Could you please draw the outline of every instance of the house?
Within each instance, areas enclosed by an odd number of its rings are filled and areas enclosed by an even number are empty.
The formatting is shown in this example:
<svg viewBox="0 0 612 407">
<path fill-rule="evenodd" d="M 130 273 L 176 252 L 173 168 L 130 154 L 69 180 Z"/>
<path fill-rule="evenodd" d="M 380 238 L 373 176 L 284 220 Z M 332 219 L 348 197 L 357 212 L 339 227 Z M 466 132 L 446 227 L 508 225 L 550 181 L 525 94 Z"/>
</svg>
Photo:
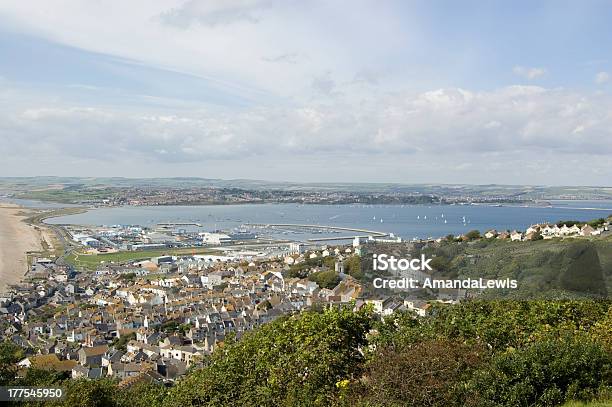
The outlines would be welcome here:
<svg viewBox="0 0 612 407">
<path fill-rule="evenodd" d="M 260 279 L 264 281 L 266 285 L 270 287 L 274 291 L 280 292 L 285 290 L 285 281 L 283 276 L 280 271 L 274 271 L 270 270 L 262 273 Z"/>
<path fill-rule="evenodd" d="M 510 236 L 511 241 L 519 241 L 523 240 L 523 235 L 522 233 L 517 231 L 513 231 L 510 235 Z"/>
<path fill-rule="evenodd" d="M 122 357 L 125 353 L 117 349 L 111 348 L 102 356 L 101 365 L 103 367 L 108 367 L 111 363 L 115 363 L 120 362 Z"/>
<path fill-rule="evenodd" d="M 532 225 L 524 232 L 527 234 L 531 234 L 536 233 L 541 230 L 541 226 L 538 224 L 534 225 Z"/>
<path fill-rule="evenodd" d="M 130 377 L 139 375 L 145 366 L 138 363 L 128 363 L 117 362 L 109 364 L 108 369 L 108 375 L 115 378 L 124 379 Z"/>
<path fill-rule="evenodd" d="M 78 352 L 79 363 L 83 366 L 101 366 L 103 357 L 108 351 L 108 345 L 98 345 L 100 346 L 88 347 L 82 347 Z"/>
<path fill-rule="evenodd" d="M 214 272 L 200 277 L 201 281 L 202 287 L 210 289 L 213 289 L 215 285 L 220 285 L 222 282 L 222 276 L 219 274 Z"/>
<path fill-rule="evenodd" d="M 571 236 L 578 235 L 580 232 L 580 227 L 579 227 L 575 224 L 571 226 L 566 226 L 568 225 L 564 224 L 559 229 L 558 235 L 563 236 Z"/>
<path fill-rule="evenodd" d="M 164 358 L 157 362 L 157 372 L 163 377 L 169 380 L 174 380 L 186 373 L 187 369 L 187 364 L 182 361 L 174 359 L 168 359 Z"/>
<path fill-rule="evenodd" d="M 541 229 L 542 235 L 545 239 L 549 239 L 553 237 L 558 236 L 559 232 L 559 227 L 556 225 L 546 225 L 542 228 Z"/>
<path fill-rule="evenodd" d="M 484 237 L 487 238 L 493 238 L 497 236 L 498 234 L 498 232 L 494 229 L 493 229 L 486 232 L 485 231 Z"/>
<path fill-rule="evenodd" d="M 100 367 L 93 368 L 77 365 L 71 371 L 71 378 L 76 379 L 82 378 L 91 379 L 99 379 L 105 376 L 104 369 Z"/>
<path fill-rule="evenodd" d="M 506 239 L 510 238 L 510 233 L 506 231 L 502 231 L 497 235 L 497 239 Z"/>
<path fill-rule="evenodd" d="M 191 365 L 195 358 L 203 354 L 195 348 L 191 346 L 171 346 L 169 347 L 160 347 L 160 355 L 165 358 L 179 360 L 185 362 L 187 366 Z"/>
<path fill-rule="evenodd" d="M 423 317 L 426 315 L 427 311 L 431 306 L 430 304 L 425 301 L 421 300 L 404 300 L 404 306 L 409 310 L 413 311 L 418 315 Z"/>
<path fill-rule="evenodd" d="M 597 231 L 589 225 L 587 224 L 580 229 L 580 235 L 583 236 L 592 236 L 598 233 L 597 232 Z"/>
</svg>

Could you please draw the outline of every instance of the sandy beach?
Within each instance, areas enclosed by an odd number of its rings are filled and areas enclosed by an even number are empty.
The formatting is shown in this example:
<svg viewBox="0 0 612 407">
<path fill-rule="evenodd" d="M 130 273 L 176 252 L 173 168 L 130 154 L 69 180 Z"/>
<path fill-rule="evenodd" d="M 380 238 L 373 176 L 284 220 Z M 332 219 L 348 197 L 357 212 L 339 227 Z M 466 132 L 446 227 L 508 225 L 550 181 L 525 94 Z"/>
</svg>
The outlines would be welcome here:
<svg viewBox="0 0 612 407">
<path fill-rule="evenodd" d="M 9 284 L 13 284 L 19 282 L 27 271 L 27 260 L 26 253 L 29 251 L 37 251 L 42 250 L 42 240 L 49 242 L 45 232 L 23 222 L 24 217 L 24 209 L 18 206 L 9 204 L 0 204 L 0 291 L 4 290 Z"/>
</svg>

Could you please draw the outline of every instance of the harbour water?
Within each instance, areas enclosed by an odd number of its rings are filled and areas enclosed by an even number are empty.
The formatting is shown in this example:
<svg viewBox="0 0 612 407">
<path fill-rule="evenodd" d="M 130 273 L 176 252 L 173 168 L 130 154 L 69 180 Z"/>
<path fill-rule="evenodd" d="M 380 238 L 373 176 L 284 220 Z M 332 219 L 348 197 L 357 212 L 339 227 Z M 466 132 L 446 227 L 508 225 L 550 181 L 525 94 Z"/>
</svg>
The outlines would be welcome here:
<svg viewBox="0 0 612 407">
<path fill-rule="evenodd" d="M 85 213 L 48 219 L 48 223 L 56 224 L 105 225 L 136 225 L 152 227 L 161 222 L 197 223 L 200 230 L 229 230 L 250 224 L 298 224 L 323 225 L 371 230 L 394 234 L 405 239 L 437 237 L 453 234 L 457 235 L 475 229 L 483 232 L 490 229 L 505 230 L 525 230 L 530 224 L 566 220 L 588 220 L 612 215 L 612 201 L 551 201 L 551 206 L 531 206 L 443 205 L 313 205 L 289 204 L 255 204 L 208 206 L 131 206 L 92 209 Z M 300 231 L 290 228 L 278 228 L 270 235 L 299 240 L 320 236 L 312 230 Z"/>
</svg>

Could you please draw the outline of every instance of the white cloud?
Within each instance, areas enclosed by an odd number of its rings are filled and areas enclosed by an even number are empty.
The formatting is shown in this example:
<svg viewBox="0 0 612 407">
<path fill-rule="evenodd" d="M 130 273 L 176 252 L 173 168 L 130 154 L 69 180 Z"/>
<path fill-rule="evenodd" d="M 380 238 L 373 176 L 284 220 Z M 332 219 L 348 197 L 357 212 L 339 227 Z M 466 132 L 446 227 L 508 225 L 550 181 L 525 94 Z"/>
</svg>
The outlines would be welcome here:
<svg viewBox="0 0 612 407">
<path fill-rule="evenodd" d="M 222 177 L 254 177 L 270 179 L 315 180 L 320 179 L 420 182 L 474 182 L 606 184 L 611 165 L 605 157 L 612 153 L 612 97 L 602 93 L 583 94 L 561 89 L 549 89 L 533 86 L 510 86 L 491 91 L 474 91 L 455 88 L 439 89 L 421 93 L 401 92 L 364 97 L 350 93 L 351 85 L 346 85 L 325 103 L 315 102 L 292 106 L 258 106 L 240 111 L 188 109 L 177 111 L 141 111 L 104 107 L 62 106 L 16 107 L 0 99 L 0 154 L 10 158 L 10 167 L 45 174 L 49 165 L 59 168 L 62 162 L 66 173 L 72 172 L 77 164 L 81 173 L 127 175 L 180 175 L 186 173 Z M 172 173 L 172 168 L 183 168 Z"/>
<path fill-rule="evenodd" d="M 591 94 L 532 86 L 502 86 L 485 92 L 479 78 L 472 85 L 466 72 L 476 72 L 483 57 L 464 52 L 460 38 L 447 47 L 435 47 L 425 22 L 405 7 L 377 7 L 365 2 L 287 2 L 275 0 L 198 1 L 194 0 L 133 0 L 114 8 L 105 3 L 74 0 L 51 0 L 36 2 L 5 0 L 0 10 L 0 23 L 19 33 L 88 51 L 126 59 L 144 67 L 160 67 L 193 74 L 218 86 L 191 88 L 190 78 L 179 81 L 172 76 L 153 75 L 149 82 L 161 78 L 165 89 L 157 90 L 133 72 L 124 76 L 138 85 L 117 93 L 106 89 L 78 100 L 63 89 L 48 87 L 45 95 L 35 95 L 44 89 L 33 81 L 27 90 L 10 88 L 10 81 L 0 86 L 0 152 L 24 168 L 43 168 L 43 157 L 56 168 L 76 162 L 92 162 L 120 176 L 124 168 L 143 168 L 163 172 L 189 162 L 183 169 L 215 169 L 209 162 L 221 160 L 222 176 L 273 177 L 256 172 L 265 170 L 280 177 L 297 175 L 301 164 L 305 174 L 354 176 L 358 168 L 367 177 L 388 181 L 387 177 L 419 176 L 422 181 L 434 181 L 436 171 L 445 176 L 491 177 L 484 182 L 502 182 L 507 176 L 530 170 L 524 181 L 533 181 L 533 171 L 564 182 L 570 176 L 583 176 L 583 183 L 590 183 L 586 170 L 606 174 L 610 164 L 600 156 L 612 152 L 612 100 L 607 94 Z M 214 93 L 248 94 L 248 103 L 233 102 L 203 105 Z M 543 67 L 515 66 L 513 72 L 529 81 L 547 75 Z M 94 54 L 85 53 L 100 66 L 115 70 Z M 89 86 L 85 83 L 69 89 L 74 93 Z M 482 164 L 498 172 L 476 170 Z M 469 40 L 470 50 L 480 48 Z M 446 50 L 437 54 L 431 52 L 436 48 Z"/>
<path fill-rule="evenodd" d="M 259 19 L 257 15 L 260 10 L 269 6 L 272 2 L 268 0 L 264 1 L 260 0 L 225 0 L 220 2 L 196 0 L 189 0 L 184 3 L 160 14 L 161 21 L 170 25 L 185 28 L 195 23 L 211 26 L 231 24 L 241 22 L 257 23 Z"/>
<path fill-rule="evenodd" d="M 595 82 L 598 84 L 603 84 L 608 82 L 610 78 L 610 75 L 606 72 L 602 71 L 602 72 L 597 73 L 595 77 Z"/>
<path fill-rule="evenodd" d="M 238 161 L 247 156 L 273 157 L 278 154 L 307 155 L 317 151 L 338 154 L 419 154 L 432 157 L 448 152 L 472 155 L 476 161 L 481 154 L 494 152 L 499 154 L 522 153 L 527 155 L 545 151 L 554 151 L 561 155 L 586 154 L 595 156 L 612 153 L 612 100 L 604 95 L 585 95 L 562 90 L 554 90 L 530 86 L 511 86 L 488 92 L 477 92 L 454 88 L 420 93 L 379 94 L 375 98 L 363 99 L 347 94 L 329 103 L 318 103 L 289 107 L 254 107 L 240 112 L 196 110 L 162 113 L 142 113 L 90 107 L 53 107 L 29 108 L 16 112 L 3 110 L 0 119 L 0 147 L 22 150 L 20 154 L 37 149 L 52 154 L 78 157 L 93 156 L 109 159 L 125 159 L 131 157 L 147 157 L 165 162 L 223 158 Z"/>
<path fill-rule="evenodd" d="M 548 72 L 543 68 L 533 67 L 515 66 L 512 71 L 517 75 L 525 78 L 529 80 L 533 80 L 539 77 L 543 76 Z"/>
</svg>

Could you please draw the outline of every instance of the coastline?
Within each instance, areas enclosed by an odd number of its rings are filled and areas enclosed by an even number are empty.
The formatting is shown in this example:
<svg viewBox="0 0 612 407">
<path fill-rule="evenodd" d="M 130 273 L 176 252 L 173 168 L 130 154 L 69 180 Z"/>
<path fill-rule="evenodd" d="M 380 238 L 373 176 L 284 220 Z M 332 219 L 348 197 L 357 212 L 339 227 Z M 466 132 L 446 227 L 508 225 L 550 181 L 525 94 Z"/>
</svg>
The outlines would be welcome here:
<svg viewBox="0 0 612 407">
<path fill-rule="evenodd" d="M 4 291 L 9 285 L 18 283 L 23 279 L 28 270 L 27 253 L 32 252 L 42 251 L 46 248 L 52 248 L 52 242 L 46 230 L 24 222 L 27 217 L 26 209 L 17 205 L 12 204 L 2 203 L 0 206 L 0 291 Z"/>
</svg>

